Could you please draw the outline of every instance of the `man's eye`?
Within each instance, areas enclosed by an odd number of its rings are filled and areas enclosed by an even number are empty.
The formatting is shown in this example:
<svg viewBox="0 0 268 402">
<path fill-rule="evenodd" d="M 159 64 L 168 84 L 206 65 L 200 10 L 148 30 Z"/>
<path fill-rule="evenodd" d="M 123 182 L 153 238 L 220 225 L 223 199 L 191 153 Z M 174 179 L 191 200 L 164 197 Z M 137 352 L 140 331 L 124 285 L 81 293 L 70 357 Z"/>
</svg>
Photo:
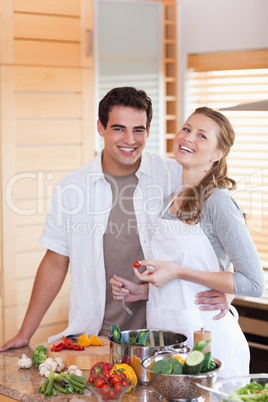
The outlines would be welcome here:
<svg viewBox="0 0 268 402">
<path fill-rule="evenodd" d="M 135 129 L 134 132 L 137 133 L 143 133 L 146 131 L 142 129 Z"/>
</svg>

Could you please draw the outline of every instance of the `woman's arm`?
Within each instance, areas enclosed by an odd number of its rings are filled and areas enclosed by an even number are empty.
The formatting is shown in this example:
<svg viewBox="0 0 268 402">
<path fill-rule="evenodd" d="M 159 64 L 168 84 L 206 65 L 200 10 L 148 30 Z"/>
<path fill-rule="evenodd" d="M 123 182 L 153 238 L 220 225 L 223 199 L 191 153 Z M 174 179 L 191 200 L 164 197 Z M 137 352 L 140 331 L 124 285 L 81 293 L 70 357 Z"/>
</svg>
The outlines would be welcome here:
<svg viewBox="0 0 268 402">
<path fill-rule="evenodd" d="M 265 285 L 263 269 L 258 253 L 249 233 L 244 217 L 241 210 L 238 205 L 226 190 L 216 189 L 208 199 L 206 203 L 204 212 L 207 216 L 213 240 L 219 244 L 222 249 L 222 253 L 227 254 L 233 266 L 234 272 L 233 277 L 235 294 L 241 296 L 260 297 L 264 290 Z"/>
<path fill-rule="evenodd" d="M 142 281 L 147 281 L 157 287 L 161 287 L 175 279 L 180 279 L 200 284 L 217 291 L 233 294 L 234 293 L 233 276 L 233 272 L 211 272 L 192 269 L 184 266 L 169 262 L 148 260 L 139 261 L 141 265 L 142 265 L 156 268 L 153 270 L 149 268 L 141 274 L 134 267 L 134 271 L 137 277 Z"/>
</svg>

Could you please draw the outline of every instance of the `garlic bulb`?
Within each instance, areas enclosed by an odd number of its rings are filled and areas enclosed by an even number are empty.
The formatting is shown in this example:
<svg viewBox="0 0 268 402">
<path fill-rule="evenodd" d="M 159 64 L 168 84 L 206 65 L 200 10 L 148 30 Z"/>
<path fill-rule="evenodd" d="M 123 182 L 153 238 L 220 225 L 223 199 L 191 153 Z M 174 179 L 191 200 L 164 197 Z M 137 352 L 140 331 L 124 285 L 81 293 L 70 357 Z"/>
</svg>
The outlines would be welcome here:
<svg viewBox="0 0 268 402">
<path fill-rule="evenodd" d="M 31 358 L 28 358 L 26 354 L 22 354 L 22 356 L 20 360 L 19 358 L 18 364 L 19 368 L 30 368 L 32 366 L 32 362 Z"/>
</svg>

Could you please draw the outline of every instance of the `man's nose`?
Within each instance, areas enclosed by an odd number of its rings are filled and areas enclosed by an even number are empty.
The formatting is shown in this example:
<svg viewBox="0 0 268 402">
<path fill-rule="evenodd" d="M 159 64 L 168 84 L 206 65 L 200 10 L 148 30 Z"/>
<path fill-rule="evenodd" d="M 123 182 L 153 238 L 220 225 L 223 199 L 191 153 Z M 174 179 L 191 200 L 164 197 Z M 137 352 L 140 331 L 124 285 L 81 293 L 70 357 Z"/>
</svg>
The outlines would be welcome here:
<svg viewBox="0 0 268 402">
<path fill-rule="evenodd" d="M 131 145 L 134 143 L 134 136 L 132 130 L 126 130 L 124 134 L 124 136 L 123 141 L 128 144 Z"/>
</svg>

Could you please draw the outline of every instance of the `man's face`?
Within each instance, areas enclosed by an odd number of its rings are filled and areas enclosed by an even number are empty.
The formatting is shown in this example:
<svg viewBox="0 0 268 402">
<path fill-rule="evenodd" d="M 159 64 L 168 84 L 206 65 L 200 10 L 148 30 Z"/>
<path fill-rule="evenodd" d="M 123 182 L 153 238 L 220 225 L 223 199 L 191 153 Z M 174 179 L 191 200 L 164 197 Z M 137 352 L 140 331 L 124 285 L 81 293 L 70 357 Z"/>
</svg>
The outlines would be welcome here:
<svg viewBox="0 0 268 402">
<path fill-rule="evenodd" d="M 112 175 L 119 176 L 130 174 L 135 172 L 139 168 L 142 153 L 149 135 L 149 128 L 146 129 L 147 118 L 146 111 L 134 109 L 130 107 L 114 106 L 110 112 L 107 126 L 105 129 L 99 119 L 97 125 L 99 134 L 104 138 L 104 144 L 105 142 L 102 164 L 104 172 Z"/>
</svg>

